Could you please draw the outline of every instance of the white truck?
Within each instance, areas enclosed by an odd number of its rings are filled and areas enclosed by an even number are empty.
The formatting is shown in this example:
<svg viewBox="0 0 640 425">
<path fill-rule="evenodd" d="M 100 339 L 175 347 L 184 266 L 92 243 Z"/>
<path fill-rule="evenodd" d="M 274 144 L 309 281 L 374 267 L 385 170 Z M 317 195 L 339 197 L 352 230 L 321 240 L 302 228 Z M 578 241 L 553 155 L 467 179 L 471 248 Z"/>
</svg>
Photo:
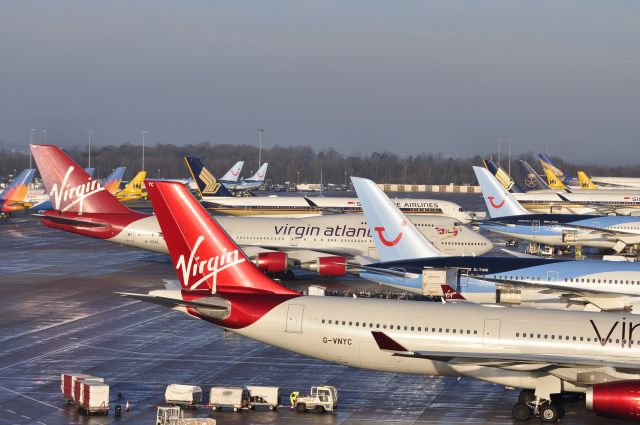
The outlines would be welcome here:
<svg viewBox="0 0 640 425">
<path fill-rule="evenodd" d="M 251 408 L 250 394 L 247 388 L 241 387 L 212 387 L 210 391 L 210 397 L 209 404 L 214 411 L 224 408 L 232 408 L 234 412 L 238 411 L 245 408 Z"/>
<path fill-rule="evenodd" d="M 270 410 L 274 410 L 278 407 L 280 400 L 280 387 L 250 386 L 246 386 L 250 394 L 250 405 L 252 409 L 258 406 L 266 406 Z"/>
<path fill-rule="evenodd" d="M 338 396 L 337 390 L 334 386 L 315 386 L 311 388 L 310 395 L 297 397 L 295 403 L 295 410 L 299 413 L 303 413 L 309 410 L 315 411 L 318 413 L 323 413 L 327 411 L 333 411 L 337 408 Z"/>
<path fill-rule="evenodd" d="M 202 400 L 202 391 L 201 387 L 192 385 L 172 384 L 167 386 L 165 393 L 165 400 L 167 404 L 183 406 L 187 406 L 189 407 L 201 404 Z"/>
</svg>

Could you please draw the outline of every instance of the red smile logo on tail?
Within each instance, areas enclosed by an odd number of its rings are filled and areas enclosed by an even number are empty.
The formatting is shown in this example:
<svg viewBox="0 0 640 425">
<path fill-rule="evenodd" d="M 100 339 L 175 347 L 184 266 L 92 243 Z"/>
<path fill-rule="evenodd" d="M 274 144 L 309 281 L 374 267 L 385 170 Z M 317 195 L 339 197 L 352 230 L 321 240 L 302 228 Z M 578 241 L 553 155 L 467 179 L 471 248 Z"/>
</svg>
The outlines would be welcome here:
<svg viewBox="0 0 640 425">
<path fill-rule="evenodd" d="M 233 176 L 237 176 L 239 173 L 240 172 L 236 170 L 232 170 L 231 173 Z"/>
<path fill-rule="evenodd" d="M 489 200 L 489 202 L 493 208 L 498 209 L 502 207 L 504 205 L 505 201 L 504 199 L 499 203 L 495 203 L 494 201 L 495 197 L 491 196 L 490 195 L 487 199 Z"/>
<path fill-rule="evenodd" d="M 397 236 L 392 240 L 387 240 L 383 234 L 383 232 L 386 230 L 385 227 L 375 227 L 374 229 L 377 233 L 380 240 L 384 245 L 389 247 L 394 246 L 400 241 L 403 235 L 403 232 L 399 232 Z M 400 224 L 403 228 L 404 227 L 406 226 L 406 222 L 404 221 Z"/>
</svg>

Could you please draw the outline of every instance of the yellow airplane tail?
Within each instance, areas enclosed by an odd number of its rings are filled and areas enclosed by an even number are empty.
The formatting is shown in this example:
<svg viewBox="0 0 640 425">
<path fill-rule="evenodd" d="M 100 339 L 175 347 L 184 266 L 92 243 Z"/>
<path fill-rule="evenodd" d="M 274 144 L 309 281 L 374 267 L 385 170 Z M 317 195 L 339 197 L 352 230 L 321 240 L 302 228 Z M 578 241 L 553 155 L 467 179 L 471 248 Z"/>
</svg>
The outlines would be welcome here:
<svg viewBox="0 0 640 425">
<path fill-rule="evenodd" d="M 118 192 L 116 196 L 118 200 L 123 201 L 129 201 L 141 199 L 147 196 L 146 190 L 144 185 L 144 181 L 146 177 L 146 171 L 139 171 L 136 175 L 125 187 L 124 189 Z"/>
<path fill-rule="evenodd" d="M 581 188 L 590 190 L 597 189 L 597 185 L 594 184 L 587 174 L 582 171 L 578 171 L 577 173 Z"/>
<path fill-rule="evenodd" d="M 552 189 L 565 189 L 565 185 L 562 182 L 556 175 L 554 172 L 549 169 L 544 169 L 544 171 L 547 177 L 549 187 Z"/>
</svg>

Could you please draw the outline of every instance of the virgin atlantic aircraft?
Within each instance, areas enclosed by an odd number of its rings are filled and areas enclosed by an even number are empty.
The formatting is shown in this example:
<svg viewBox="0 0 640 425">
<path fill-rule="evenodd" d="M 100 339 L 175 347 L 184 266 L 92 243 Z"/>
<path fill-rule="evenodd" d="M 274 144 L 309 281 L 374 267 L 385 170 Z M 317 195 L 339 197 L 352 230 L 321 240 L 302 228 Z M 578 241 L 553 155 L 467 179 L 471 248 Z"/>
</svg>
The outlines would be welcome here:
<svg viewBox="0 0 640 425">
<path fill-rule="evenodd" d="M 410 301 L 313 296 L 303 296 L 284 287 L 262 274 L 184 186 L 176 183 L 147 181 L 146 185 L 181 284 L 181 288 L 152 291 L 148 294 L 121 293 L 126 297 L 166 306 L 207 321 L 238 334 L 297 353 L 336 363 L 373 370 L 428 375 L 444 375 L 474 378 L 523 389 L 513 409 L 514 418 L 522 421 L 538 415 L 548 422 L 557 421 L 563 409 L 551 396 L 565 391 L 586 393 L 586 406 L 598 413 L 635 419 L 640 413 L 640 337 L 633 333 L 640 323 L 626 313 L 592 313 L 532 309 L 490 308 L 467 303 L 441 304 Z"/>
<path fill-rule="evenodd" d="M 343 276 L 349 271 L 348 262 L 357 263 L 357 257 L 377 258 L 376 248 L 362 213 L 361 214 L 325 215 L 306 218 L 264 217 L 219 217 L 220 222 L 228 233 L 239 242 L 243 249 L 266 272 L 291 276 L 292 270 L 297 267 L 313 271 L 326 276 Z M 52 210 L 40 214 L 42 223 L 48 227 L 96 238 L 164 254 L 168 253 L 156 216 L 128 209 L 58 147 L 51 145 L 32 145 L 31 150 L 50 195 Z M 444 216 L 420 215 L 411 219 L 430 242 L 449 255 L 482 255 L 492 248 L 491 241 L 466 227 L 456 219 Z"/>
</svg>

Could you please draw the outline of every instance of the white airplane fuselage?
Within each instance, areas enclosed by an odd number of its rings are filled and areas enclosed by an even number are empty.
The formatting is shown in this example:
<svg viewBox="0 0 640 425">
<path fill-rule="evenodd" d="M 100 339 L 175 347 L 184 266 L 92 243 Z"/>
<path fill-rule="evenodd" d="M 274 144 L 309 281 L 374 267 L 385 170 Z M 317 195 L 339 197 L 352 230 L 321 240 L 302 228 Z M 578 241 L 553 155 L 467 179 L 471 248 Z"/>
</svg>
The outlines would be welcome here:
<svg viewBox="0 0 640 425">
<path fill-rule="evenodd" d="M 345 197 L 318 197 L 308 198 L 317 206 L 312 206 L 304 197 L 296 196 L 238 197 L 225 197 L 205 196 L 202 200 L 207 209 L 211 211 L 229 215 L 252 216 L 275 215 L 285 217 L 307 217 L 319 215 L 325 211 L 332 212 L 361 213 L 362 209 L 358 199 Z M 471 218 L 458 204 L 448 201 L 429 199 L 398 198 L 393 200 L 406 215 L 442 215 L 454 218 L 464 223 L 468 223 Z"/>
<path fill-rule="evenodd" d="M 232 238 L 242 247 L 267 247 L 273 250 L 308 250 L 328 253 L 335 255 L 377 257 L 377 251 L 363 215 L 359 214 L 340 214 L 305 218 L 227 217 L 221 216 L 215 218 Z M 486 253 L 492 249 L 492 243 L 485 237 L 464 226 L 458 221 L 452 218 L 442 216 L 420 215 L 410 219 L 429 240 L 447 255 L 478 256 Z M 156 216 L 149 216 L 130 223 L 114 236 L 108 239 L 113 242 L 161 253 L 168 253 Z"/>
<path fill-rule="evenodd" d="M 559 376 L 563 381 L 562 391 L 584 392 L 587 386 L 600 383 L 596 380 L 638 379 L 640 336 L 634 317 L 620 313 L 593 313 L 483 307 L 471 304 L 446 304 L 387 300 L 302 296 L 289 299 L 274 307 L 255 322 L 245 327 L 228 329 L 241 335 L 307 356 L 345 365 L 380 371 L 430 375 L 466 376 L 508 386 L 535 389 L 538 378 L 548 375 Z M 372 331 L 382 332 L 412 351 L 442 352 L 443 358 L 455 353 L 515 354 L 540 357 L 539 363 L 515 362 L 510 366 L 496 367 L 467 363 L 454 364 L 411 356 L 400 356 L 381 350 L 372 336 Z M 619 373 L 606 366 L 608 361 L 618 361 L 632 364 L 632 373 Z M 545 365 L 547 356 L 557 356 L 570 360 L 567 365 Z M 588 382 L 589 374 L 577 379 L 576 372 L 598 371 L 595 381 Z M 180 298 L 178 291 L 152 291 L 167 296 L 172 292 Z"/>
</svg>

